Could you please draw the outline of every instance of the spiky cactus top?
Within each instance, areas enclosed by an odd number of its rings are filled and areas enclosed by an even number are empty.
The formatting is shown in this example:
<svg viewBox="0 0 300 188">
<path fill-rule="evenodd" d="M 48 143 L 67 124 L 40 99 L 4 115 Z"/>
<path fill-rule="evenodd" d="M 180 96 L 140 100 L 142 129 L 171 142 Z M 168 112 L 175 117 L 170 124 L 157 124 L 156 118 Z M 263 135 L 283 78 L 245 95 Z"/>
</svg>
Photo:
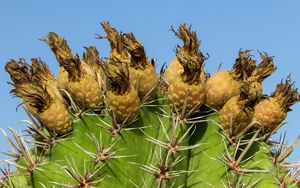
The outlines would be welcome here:
<svg viewBox="0 0 300 188">
<path fill-rule="evenodd" d="M 78 55 L 73 55 L 66 41 L 52 31 L 45 40 L 51 48 L 60 64 L 60 73 L 57 82 L 44 62 L 39 59 L 32 59 L 31 66 L 23 60 L 18 61 L 10 60 L 5 67 L 11 77 L 12 93 L 21 99 L 31 121 L 23 121 L 29 124 L 25 134 L 33 137 L 28 141 L 11 128 L 13 139 L 2 130 L 5 137 L 11 145 L 12 151 L 5 153 L 13 159 L 3 160 L 6 164 L 1 171 L 5 177 L 0 178 L 0 185 L 7 188 L 64 187 L 80 188 L 97 187 L 132 188 L 136 187 L 153 188 L 181 187 L 194 188 L 217 187 L 240 188 L 244 187 L 273 188 L 296 188 L 299 175 L 299 168 L 285 161 L 300 140 L 300 136 L 292 145 L 287 145 L 282 141 L 277 142 L 269 139 L 280 125 L 291 105 L 299 101 L 300 97 L 291 80 L 287 79 L 285 83 L 281 82 L 270 97 L 261 94 L 262 81 L 275 70 L 272 58 L 261 53 L 262 61 L 257 67 L 250 57 L 250 51 L 240 51 L 233 70 L 219 72 L 207 81 L 205 90 L 206 75 L 202 69 L 205 58 L 199 50 L 200 44 L 195 33 L 183 23 L 175 33 L 185 44 L 176 47 L 176 57 L 167 70 L 166 75 L 161 71 L 159 89 L 156 89 L 157 80 L 153 64 L 149 63 L 143 45 L 131 34 L 121 34 L 105 22 L 101 24 L 107 35 L 111 48 L 110 56 L 103 62 L 94 46 L 87 47 L 81 60 Z M 207 106 L 202 106 L 205 95 Z M 230 96 L 225 92 L 232 92 Z"/>
</svg>

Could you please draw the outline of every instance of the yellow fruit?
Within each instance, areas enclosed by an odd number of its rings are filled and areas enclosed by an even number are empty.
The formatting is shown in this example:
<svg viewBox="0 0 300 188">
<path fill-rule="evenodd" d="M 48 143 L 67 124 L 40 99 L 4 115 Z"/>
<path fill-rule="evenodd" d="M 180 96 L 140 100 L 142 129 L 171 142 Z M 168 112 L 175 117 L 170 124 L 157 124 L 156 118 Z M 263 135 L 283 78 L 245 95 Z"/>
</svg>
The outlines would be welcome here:
<svg viewBox="0 0 300 188">
<path fill-rule="evenodd" d="M 197 110 L 204 103 L 205 93 L 204 95 L 205 87 L 205 74 L 203 70 L 203 64 L 206 59 L 203 55 L 199 50 L 200 44 L 197 37 L 196 32 L 192 31 L 184 24 L 179 27 L 178 32 L 173 29 L 174 32 L 177 37 L 183 40 L 184 43 L 183 46 L 177 46 L 176 51 L 176 57 L 175 59 L 168 68 L 166 72 L 166 79 L 169 85 L 168 90 L 168 96 L 170 103 L 174 106 L 174 110 L 179 113 L 185 116 L 190 113 Z"/>
<path fill-rule="evenodd" d="M 276 68 L 273 62 L 273 58 L 269 56 L 265 53 L 260 53 L 260 55 L 262 59 L 261 63 L 254 69 L 250 76 L 250 77 L 247 78 L 247 82 L 249 83 L 249 98 L 251 98 L 251 100 L 259 100 L 262 96 L 262 81 L 272 74 L 276 69 Z"/>
<path fill-rule="evenodd" d="M 99 107 L 103 99 L 102 94 L 102 85 L 98 81 L 97 74 L 93 68 L 98 64 L 98 53 L 95 48 L 87 48 L 87 50 L 84 54 L 84 59 L 86 62 L 80 60 L 77 54 L 75 57 L 72 52 L 67 43 L 67 41 L 60 37 L 55 33 L 51 32 L 45 40 L 50 47 L 54 53 L 61 67 L 58 82 L 60 89 L 64 89 L 68 91 L 79 103 L 83 109 L 87 109 Z"/>
<path fill-rule="evenodd" d="M 60 64 L 62 64 L 69 59 L 72 59 L 73 57 L 72 51 L 68 45 L 66 40 L 62 38 L 57 34 L 53 32 L 49 32 L 48 36 L 45 38 L 44 39 L 44 40 L 49 46 L 55 55 L 58 62 L 59 62 L 60 66 L 63 66 Z"/>
<path fill-rule="evenodd" d="M 66 108 L 65 105 L 58 100 L 54 100 L 56 101 L 53 101 L 49 107 L 50 108 L 45 109 L 42 113 L 38 114 L 38 117 L 39 119 L 47 128 L 49 130 L 60 135 L 66 134 L 72 130 L 72 124 L 71 117 Z"/>
<path fill-rule="evenodd" d="M 125 49 L 125 47 L 123 43 L 123 38 L 122 36 L 115 28 L 111 27 L 110 23 L 108 22 L 104 22 L 100 24 L 102 25 L 102 27 L 106 33 L 107 35 L 105 38 L 109 41 L 111 49 L 110 54 L 110 59 L 114 61 L 119 61 L 123 63 L 130 63 L 130 59 L 129 54 Z M 104 37 L 99 37 L 102 38 Z"/>
<path fill-rule="evenodd" d="M 31 59 L 32 63 L 31 70 L 31 74 L 33 81 L 34 82 L 39 83 L 44 87 L 45 87 L 52 98 L 59 98 L 60 102 L 64 102 L 63 96 L 61 94 L 59 90 L 58 83 L 54 76 L 51 72 L 48 66 L 40 59 L 33 58 Z"/>
<path fill-rule="evenodd" d="M 183 66 L 180 63 L 177 59 L 176 57 L 170 64 L 167 69 L 165 75 L 167 83 L 170 84 L 174 81 L 173 80 L 179 77 L 183 74 L 184 70 Z M 206 75 L 203 69 L 201 71 L 200 78 L 201 82 L 206 82 Z"/>
<path fill-rule="evenodd" d="M 230 72 L 228 71 L 221 71 L 219 72 L 218 72 L 207 80 L 205 87 L 205 95 L 206 93 L 205 103 L 210 107 L 215 109 L 220 110 L 229 99 L 235 96 L 239 95 L 242 84 L 241 82 L 237 80 L 232 77 Z"/>
<path fill-rule="evenodd" d="M 158 77 L 155 71 L 155 69 L 151 64 L 147 64 L 149 65 L 146 65 L 145 69 L 141 71 L 141 70 L 130 67 L 128 68 L 129 70 L 130 76 L 130 84 L 131 82 L 133 86 L 137 86 L 138 90 L 138 94 L 141 100 L 142 100 L 146 97 L 148 97 L 148 100 L 152 98 L 154 92 L 155 93 L 156 92 L 158 85 Z"/>
<path fill-rule="evenodd" d="M 183 108 L 185 107 L 185 111 L 187 113 L 191 112 L 191 110 L 196 110 L 203 104 L 205 96 L 204 89 L 204 85 L 203 83 L 199 84 L 189 84 L 184 82 L 179 78 L 175 78 L 171 85 L 169 85 L 168 90 L 168 97 L 170 101 L 175 107 L 178 112 L 182 112 Z M 186 100 L 186 107 L 184 104 Z"/>
<path fill-rule="evenodd" d="M 206 97 L 205 102 L 208 106 L 217 110 L 220 110 L 227 101 L 232 97 L 239 95 L 241 91 L 241 87 L 243 86 L 243 82 L 246 81 L 253 71 L 255 67 L 256 62 L 250 58 L 249 49 L 245 51 L 239 51 L 239 57 L 237 58 L 232 70 L 228 71 L 220 71 L 218 72 L 207 80 L 205 88 Z"/>
<path fill-rule="evenodd" d="M 128 65 L 119 61 L 115 62 L 116 59 L 112 60 L 109 59 L 103 66 L 104 73 L 105 73 L 108 79 L 108 89 L 106 93 L 106 97 L 109 108 L 111 109 L 116 119 L 118 124 L 123 124 L 127 122 L 131 122 L 138 114 L 139 110 L 140 102 L 137 91 L 135 89 L 129 82 L 129 76 Z"/>
<path fill-rule="evenodd" d="M 130 83 L 132 83 L 134 87 L 138 87 L 138 93 L 141 100 L 150 100 L 157 89 L 158 85 L 158 77 L 155 71 L 155 67 L 154 63 L 150 63 L 146 55 L 143 45 L 134 37 L 133 33 L 126 33 L 128 34 L 124 34 L 122 40 L 124 44 L 126 50 L 129 52 L 130 56 L 130 62 L 128 66 L 129 71 Z"/>
<path fill-rule="evenodd" d="M 16 61 L 12 59 L 13 60 L 8 61 L 5 67 L 5 69 L 10 75 L 11 79 L 13 83 L 13 85 L 19 85 L 17 84 L 27 83 L 32 81 L 32 77 L 29 71 L 29 66 L 25 61 L 24 59 L 20 59 L 19 61 Z"/>
<path fill-rule="evenodd" d="M 252 119 L 253 116 L 251 111 L 247 109 L 246 104 L 246 100 L 240 99 L 240 96 L 234 96 L 226 102 L 226 103 L 220 111 L 219 118 L 220 125 L 222 126 L 224 130 L 229 130 L 235 132 L 239 132 L 244 129 L 251 123 Z"/>
<path fill-rule="evenodd" d="M 103 100 L 101 88 L 99 87 L 99 83 L 93 78 L 89 75 L 85 75 L 84 77 L 78 78 L 78 80 L 77 81 L 73 81 L 68 83 L 68 90 L 76 99 L 82 106 L 82 107 L 86 109 L 89 108 L 95 108 L 100 106 Z"/>
<path fill-rule="evenodd" d="M 172 83 L 174 79 L 180 77 L 184 71 L 183 67 L 177 59 L 176 57 L 170 64 L 167 69 L 165 75 L 167 83 L 170 84 Z"/>
<path fill-rule="evenodd" d="M 62 67 L 59 68 L 59 69 L 57 81 L 58 81 L 58 85 L 59 89 L 67 90 L 68 83 L 69 81 L 68 76 L 68 72 Z"/>
<path fill-rule="evenodd" d="M 119 123 L 123 123 L 123 121 L 129 122 L 133 120 L 137 115 L 139 111 L 139 105 L 140 101 L 137 93 L 135 89 L 131 86 L 129 91 L 123 94 L 119 94 L 112 91 L 107 91 L 106 98 L 109 106 L 116 116 L 118 124 Z"/>
<path fill-rule="evenodd" d="M 63 68 L 65 67 L 60 67 L 59 69 L 58 76 L 57 80 L 59 89 L 62 89 L 67 90 L 68 86 L 69 79 L 68 72 Z M 84 72 L 90 76 L 95 80 L 97 81 L 98 78 L 95 72 L 88 64 L 82 63 L 82 65 Z M 100 86 L 101 88 L 101 85 Z"/>
<path fill-rule="evenodd" d="M 269 97 L 260 101 L 255 107 L 254 110 L 254 121 L 258 122 L 259 123 L 258 128 L 263 128 L 263 130 L 267 132 L 271 132 L 277 128 L 284 120 L 288 111 L 290 111 L 290 106 L 291 106 L 297 102 L 300 101 L 300 96 L 295 88 L 293 88 L 293 84 L 290 78 L 288 76 L 288 79 L 286 79 L 285 83 L 281 82 L 281 83 L 277 85 L 275 92 Z"/>
<path fill-rule="evenodd" d="M 67 133 L 72 130 L 72 123 L 71 116 L 68 111 L 66 107 L 59 98 L 55 96 L 51 96 L 45 88 L 37 83 L 29 82 L 31 83 L 25 83 L 15 86 L 15 88 L 12 92 L 18 97 L 22 98 L 27 107 L 28 111 L 33 114 L 36 118 L 40 120 L 47 129 L 51 131 L 60 135 Z"/>
<path fill-rule="evenodd" d="M 263 126 L 265 130 L 269 130 L 270 131 L 275 128 L 282 123 L 285 118 L 287 113 L 284 111 L 276 99 L 277 98 L 270 97 L 270 98 L 262 100 L 260 103 L 255 106 L 254 120 L 258 122 Z"/>
</svg>

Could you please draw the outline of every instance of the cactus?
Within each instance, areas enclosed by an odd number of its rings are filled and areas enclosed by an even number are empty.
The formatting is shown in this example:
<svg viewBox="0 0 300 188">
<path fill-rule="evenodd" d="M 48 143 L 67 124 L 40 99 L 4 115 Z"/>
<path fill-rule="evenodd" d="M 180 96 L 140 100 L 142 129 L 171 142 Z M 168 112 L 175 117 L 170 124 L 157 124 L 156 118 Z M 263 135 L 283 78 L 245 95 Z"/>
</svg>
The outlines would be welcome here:
<svg viewBox="0 0 300 188">
<path fill-rule="evenodd" d="M 160 187 L 187 187 L 191 188 L 216 187 L 238 188 L 245 187 L 282 187 L 297 187 L 300 169 L 295 165 L 285 162 L 300 138 L 288 146 L 283 139 L 277 142 L 269 139 L 280 127 L 292 105 L 300 100 L 300 96 L 294 87 L 290 77 L 278 84 L 275 92 L 270 96 L 262 95 L 262 81 L 276 70 L 271 57 L 261 52 L 262 61 L 258 66 L 248 50 L 241 50 L 232 70 L 219 72 L 209 78 L 203 67 L 204 62 L 207 58 L 202 54 L 197 34 L 184 24 L 180 26 L 178 30 L 172 29 L 177 37 L 183 40 L 183 46 L 176 46 L 176 57 L 167 69 L 162 67 L 160 75 L 155 74 L 155 60 L 149 61 L 144 48 L 132 33 L 120 33 L 107 22 L 103 22 L 102 26 L 107 36 L 97 38 L 109 40 L 111 48 L 110 57 L 105 60 L 101 59 L 95 46 L 87 47 L 82 57 L 73 54 L 65 39 L 52 32 L 44 39 L 54 53 L 60 65 L 58 80 L 54 78 L 45 62 L 39 59 L 32 59 L 32 65 L 27 64 L 23 58 L 19 61 L 11 60 L 6 64 L 6 71 L 11 75 L 12 94 L 20 98 L 30 120 L 25 131 L 32 139 L 23 136 L 14 129 L 9 129 L 12 138 L 2 129 L 3 134 L 11 145 L 12 151 L 6 153 L 11 159 L 3 160 L 5 164 L 2 169 L 3 176 L 0 180 L 2 187 L 68 187 L 72 188 L 89 187 Z"/>
</svg>

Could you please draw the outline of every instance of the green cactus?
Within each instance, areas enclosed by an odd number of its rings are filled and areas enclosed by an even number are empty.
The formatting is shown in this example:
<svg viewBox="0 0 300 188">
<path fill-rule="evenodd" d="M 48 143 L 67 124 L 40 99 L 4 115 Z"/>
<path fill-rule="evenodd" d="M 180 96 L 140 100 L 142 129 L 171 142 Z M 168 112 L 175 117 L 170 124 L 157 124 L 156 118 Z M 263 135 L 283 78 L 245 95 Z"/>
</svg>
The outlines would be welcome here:
<svg viewBox="0 0 300 188">
<path fill-rule="evenodd" d="M 66 41 L 53 32 L 44 39 L 53 51 L 61 67 L 57 82 L 53 77 L 46 64 L 34 58 L 32 65 L 28 65 L 24 60 L 16 61 L 12 60 L 7 63 L 6 68 L 11 77 L 13 89 L 12 93 L 23 100 L 23 106 L 31 121 L 27 121 L 28 127 L 25 131 L 31 136 L 32 140 L 27 140 L 14 130 L 9 128 L 14 138 L 11 138 L 3 131 L 13 150 L 8 154 L 13 160 L 7 160 L 2 170 L 4 176 L 0 181 L 2 187 L 70 187 L 74 188 L 85 187 L 149 187 L 184 187 L 194 188 L 213 187 L 226 187 L 231 188 L 254 187 L 266 188 L 277 187 L 297 187 L 299 169 L 285 162 L 300 138 L 290 145 L 286 145 L 283 140 L 276 142 L 268 140 L 281 125 L 283 118 L 291 105 L 300 100 L 300 97 L 289 78 L 279 84 L 273 95 L 269 97 L 259 95 L 261 87 L 253 87 L 258 85 L 275 70 L 272 59 L 266 54 L 262 54 L 263 61 L 258 67 L 250 57 L 250 51 L 241 51 L 233 69 L 230 73 L 238 84 L 231 84 L 239 88 L 229 88 L 239 92 L 228 101 L 220 111 L 207 105 L 204 97 L 211 94 L 205 88 L 205 81 L 210 79 L 203 69 L 203 63 L 206 59 L 199 50 L 200 44 L 195 33 L 184 24 L 180 26 L 178 31 L 173 30 L 178 37 L 184 41 L 184 46 L 177 46 L 176 57 L 169 67 L 166 75 L 163 67 L 159 76 L 155 74 L 154 61 L 147 58 L 143 47 L 132 34 L 121 34 L 107 23 L 102 23 L 108 37 L 98 37 L 108 39 L 112 50 L 109 58 L 104 63 L 98 56 L 97 48 L 91 47 L 87 48 L 82 61 L 78 55 L 73 55 Z M 267 99 L 277 107 L 266 112 L 258 106 Z M 278 116 L 273 117 L 270 112 L 275 109 Z M 265 119 L 274 119 L 269 123 L 263 123 Z M 95 93 L 103 93 L 95 99 Z M 219 105 L 225 101 L 216 101 Z M 148 86 L 147 77 L 151 79 Z M 210 84 L 217 82 L 215 78 Z M 281 99 L 275 100 L 279 95 Z"/>
</svg>

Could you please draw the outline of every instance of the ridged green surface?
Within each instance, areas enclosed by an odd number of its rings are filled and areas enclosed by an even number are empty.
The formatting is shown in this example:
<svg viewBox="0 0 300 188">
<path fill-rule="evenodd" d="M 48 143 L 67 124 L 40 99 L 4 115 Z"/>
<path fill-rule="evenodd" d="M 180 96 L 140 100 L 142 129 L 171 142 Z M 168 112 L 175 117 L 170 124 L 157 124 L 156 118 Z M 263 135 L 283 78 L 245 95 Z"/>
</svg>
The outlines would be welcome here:
<svg viewBox="0 0 300 188">
<path fill-rule="evenodd" d="M 122 187 L 188 187 L 192 188 L 213 187 L 243 187 L 254 187 L 265 188 L 278 187 L 278 183 L 275 179 L 278 169 L 273 163 L 270 154 L 270 146 L 262 141 L 256 140 L 240 163 L 240 168 L 255 171 L 255 172 L 236 173 L 225 164 L 226 157 L 233 154 L 235 150 L 225 137 L 223 132 L 218 125 L 218 114 L 214 112 L 210 114 L 197 113 L 193 117 L 202 117 L 200 122 L 193 124 L 174 124 L 174 119 L 177 115 L 172 114 L 166 100 L 161 98 L 159 102 L 150 107 L 142 106 L 137 120 L 129 125 L 118 135 L 113 136 L 108 129 L 112 124 L 109 116 L 91 115 L 84 115 L 73 122 L 74 130 L 67 136 L 58 140 L 54 146 L 47 154 L 38 152 L 32 147 L 31 152 L 42 159 L 33 172 L 27 176 L 12 176 L 7 179 L 7 187 L 85 187 L 67 173 L 67 169 L 80 178 L 90 174 L 94 174 L 91 180 L 97 182 L 86 187 L 111 187 L 115 188 Z M 153 173 L 149 173 L 142 169 L 152 166 L 157 167 L 161 159 L 165 160 L 168 150 L 149 140 L 157 140 L 166 143 L 167 139 L 166 132 L 171 139 L 174 134 L 178 141 L 189 129 L 187 135 L 179 146 L 190 146 L 200 144 L 196 148 L 182 151 L 169 155 L 168 164 L 172 163 L 178 157 L 182 160 L 169 171 L 176 171 L 178 175 L 160 183 Z M 104 149 L 111 146 L 111 152 L 115 152 L 111 159 L 96 164 L 91 156 L 87 152 L 96 153 L 96 147 L 90 138 L 94 136 Z M 237 153 L 235 159 L 239 157 L 246 145 L 242 145 Z M 254 133 L 242 139 L 248 143 Z M 17 164 L 26 166 L 22 156 Z M 287 169 L 280 168 L 280 174 L 287 173 Z M 14 174 L 27 172 L 19 169 Z M 178 127 L 174 133 L 174 126 Z"/>
</svg>

